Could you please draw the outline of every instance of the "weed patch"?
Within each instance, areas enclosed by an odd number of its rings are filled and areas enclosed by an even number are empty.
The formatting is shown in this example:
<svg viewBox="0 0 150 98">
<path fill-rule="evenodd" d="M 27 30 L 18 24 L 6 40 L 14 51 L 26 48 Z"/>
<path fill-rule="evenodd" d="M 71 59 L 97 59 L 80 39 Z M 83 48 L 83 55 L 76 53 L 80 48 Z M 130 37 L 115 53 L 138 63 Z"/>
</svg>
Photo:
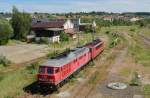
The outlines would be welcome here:
<svg viewBox="0 0 150 98">
<path fill-rule="evenodd" d="M 34 74 L 37 73 L 37 69 L 39 65 L 39 64 L 40 63 L 37 62 L 33 63 L 25 68 L 29 71 L 30 74 Z"/>
<path fill-rule="evenodd" d="M 5 67 L 9 66 L 10 62 L 5 56 L 0 56 L 0 64 L 4 66 Z"/>
<path fill-rule="evenodd" d="M 94 74 L 94 76 L 93 74 L 89 81 L 90 84 L 96 84 L 99 79 L 100 75 L 98 71 L 97 70 Z"/>
<path fill-rule="evenodd" d="M 109 44 L 109 48 L 114 48 L 120 41 L 120 37 L 118 33 L 112 33 L 108 31 L 106 31 L 106 33 L 109 37 L 109 41 L 110 39 Z"/>
<path fill-rule="evenodd" d="M 136 86 L 137 86 L 141 85 L 140 78 L 139 80 L 138 73 L 136 72 L 134 72 L 131 82 L 131 85 Z"/>
</svg>

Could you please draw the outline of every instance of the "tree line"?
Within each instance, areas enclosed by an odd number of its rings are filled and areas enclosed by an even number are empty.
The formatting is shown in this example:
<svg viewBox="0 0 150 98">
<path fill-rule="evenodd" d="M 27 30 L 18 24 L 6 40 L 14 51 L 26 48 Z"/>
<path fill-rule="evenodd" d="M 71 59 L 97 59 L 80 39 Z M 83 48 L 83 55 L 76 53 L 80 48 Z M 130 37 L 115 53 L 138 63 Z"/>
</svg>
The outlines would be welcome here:
<svg viewBox="0 0 150 98">
<path fill-rule="evenodd" d="M 5 19 L 0 19 L 0 45 L 8 44 L 7 43 L 9 39 L 14 39 L 21 40 L 23 41 L 26 37 L 27 34 L 29 34 L 31 26 L 31 19 L 30 14 L 29 14 L 25 12 L 21 12 L 14 6 L 13 5 L 12 15 L 12 19 L 9 21 L 8 21 Z"/>
<path fill-rule="evenodd" d="M 23 41 L 27 38 L 26 37 L 30 32 L 31 26 L 31 22 L 32 20 L 30 14 L 25 12 L 21 12 L 14 6 L 13 5 L 12 14 L 12 19 L 9 21 L 8 21 L 4 19 L 0 19 L 0 45 L 3 45 L 7 43 L 9 39 L 14 39 Z M 103 26 L 122 26 L 139 25 L 140 27 L 144 27 L 150 24 L 150 18 L 146 18 L 135 22 L 131 22 L 126 20 L 119 19 L 115 19 L 112 21 L 105 20 L 98 18 L 92 18 L 92 16 L 89 20 L 89 18 L 85 18 L 83 17 L 81 20 L 81 22 L 85 22 L 92 23 L 94 19 L 95 20 L 98 26 L 102 27 Z M 85 12 L 81 12 L 79 13 L 75 13 L 76 15 L 80 14 L 84 16 L 84 15 L 88 15 L 89 14 L 94 15 L 98 15 L 96 14 L 101 15 L 109 14 L 111 15 L 116 13 L 97 12 L 91 12 L 87 13 Z M 139 15 L 143 14 L 145 15 L 149 15 L 149 13 L 135 13 L 137 16 L 137 14 Z M 88 28 L 86 32 L 92 32 Z M 125 15 L 128 14 L 134 14 L 132 13 L 124 13 Z M 74 13 L 70 13 L 68 14 L 74 15 Z M 62 36 L 64 36 L 63 34 Z"/>
</svg>

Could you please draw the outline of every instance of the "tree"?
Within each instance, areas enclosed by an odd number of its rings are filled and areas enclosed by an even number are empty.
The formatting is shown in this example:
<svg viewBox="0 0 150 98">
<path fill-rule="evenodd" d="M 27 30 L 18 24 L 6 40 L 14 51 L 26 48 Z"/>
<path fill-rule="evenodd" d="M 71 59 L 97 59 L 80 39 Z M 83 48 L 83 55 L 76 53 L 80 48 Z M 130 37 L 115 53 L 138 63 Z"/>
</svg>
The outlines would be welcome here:
<svg viewBox="0 0 150 98">
<path fill-rule="evenodd" d="M 29 33 L 31 26 L 31 19 L 30 15 L 24 12 L 22 12 L 22 13 L 18 11 L 18 10 L 14 5 L 13 9 L 12 13 L 13 11 L 12 20 L 12 26 L 14 30 L 14 38 L 20 40 L 21 40 L 25 38 L 27 37 L 25 36 Z"/>
<path fill-rule="evenodd" d="M 145 27 L 149 25 L 150 23 L 150 18 L 147 18 L 140 20 L 136 22 L 135 23 L 139 25 L 141 27 Z"/>
<path fill-rule="evenodd" d="M 63 41 L 69 41 L 69 35 L 66 33 L 64 32 L 60 34 L 60 40 Z"/>
<path fill-rule="evenodd" d="M 0 45 L 3 45 L 7 43 L 9 39 L 13 36 L 13 30 L 11 26 L 7 20 L 2 20 L 1 18 L 0 23 Z"/>
<path fill-rule="evenodd" d="M 92 27 L 88 26 L 86 26 L 85 29 L 85 33 L 93 33 L 94 32 Z"/>
</svg>

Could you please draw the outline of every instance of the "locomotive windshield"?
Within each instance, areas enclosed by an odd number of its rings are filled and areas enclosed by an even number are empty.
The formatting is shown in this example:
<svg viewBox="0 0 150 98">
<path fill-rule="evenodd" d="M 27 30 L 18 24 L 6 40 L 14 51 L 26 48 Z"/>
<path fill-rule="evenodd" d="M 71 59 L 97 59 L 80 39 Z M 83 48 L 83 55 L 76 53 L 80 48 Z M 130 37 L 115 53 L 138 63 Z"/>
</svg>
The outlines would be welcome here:
<svg viewBox="0 0 150 98">
<path fill-rule="evenodd" d="M 59 72 L 59 69 L 58 68 L 48 67 L 40 67 L 39 69 L 39 73 L 42 74 L 54 74 Z"/>
<path fill-rule="evenodd" d="M 59 69 L 57 68 L 48 67 L 47 69 L 47 73 L 50 74 L 55 74 L 59 72 Z"/>
<path fill-rule="evenodd" d="M 45 67 L 40 67 L 39 69 L 39 73 L 42 74 L 46 73 L 45 72 Z"/>
<path fill-rule="evenodd" d="M 47 73 L 49 74 L 53 74 L 54 72 L 53 68 L 49 67 L 47 69 Z"/>
</svg>

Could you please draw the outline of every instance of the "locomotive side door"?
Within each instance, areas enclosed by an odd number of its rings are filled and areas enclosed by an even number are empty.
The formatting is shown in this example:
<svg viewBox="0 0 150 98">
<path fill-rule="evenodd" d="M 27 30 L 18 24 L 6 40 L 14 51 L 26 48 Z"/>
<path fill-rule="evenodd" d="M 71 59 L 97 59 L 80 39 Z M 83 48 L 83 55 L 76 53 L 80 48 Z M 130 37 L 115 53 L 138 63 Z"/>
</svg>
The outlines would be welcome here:
<svg viewBox="0 0 150 98">
<path fill-rule="evenodd" d="M 65 67 L 64 64 L 61 68 L 61 80 L 63 80 L 65 75 L 65 73 L 64 70 L 65 72 L 64 67 Z"/>
</svg>

